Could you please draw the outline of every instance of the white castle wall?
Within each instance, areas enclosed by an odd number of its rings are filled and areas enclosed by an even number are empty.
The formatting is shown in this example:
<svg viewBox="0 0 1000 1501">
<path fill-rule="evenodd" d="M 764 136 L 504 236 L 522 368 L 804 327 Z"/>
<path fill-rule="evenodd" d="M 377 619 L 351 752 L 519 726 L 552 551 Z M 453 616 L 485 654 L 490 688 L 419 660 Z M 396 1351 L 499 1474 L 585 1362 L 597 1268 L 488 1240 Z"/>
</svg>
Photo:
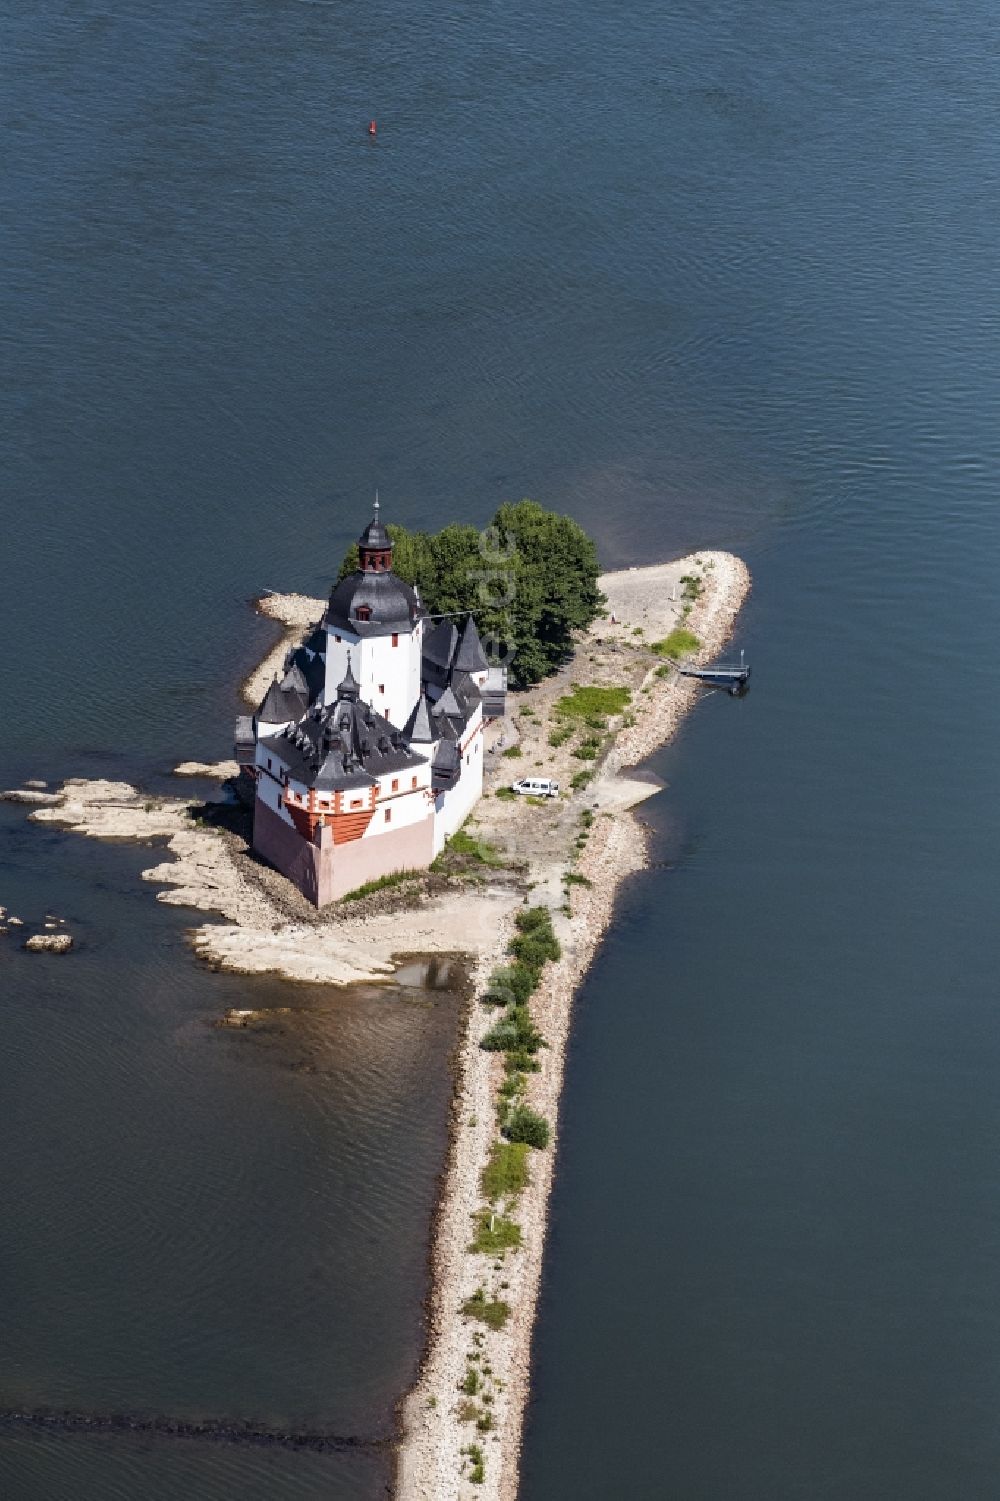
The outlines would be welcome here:
<svg viewBox="0 0 1000 1501">
<path fill-rule="evenodd" d="M 418 620 L 413 631 L 360 638 L 343 630 L 327 630 L 326 668 L 324 702 L 329 703 L 335 701 L 337 688 L 346 675 L 349 653 L 352 672 L 359 685 L 360 698 L 399 729 L 403 728 L 419 697 L 423 622 Z"/>
<path fill-rule="evenodd" d="M 463 824 L 482 795 L 483 775 L 483 729 L 481 709 L 477 708 L 469 729 L 463 740 L 463 761 L 461 774 L 456 785 L 437 795 L 435 802 L 434 854 L 438 854 L 446 842 Z"/>
</svg>

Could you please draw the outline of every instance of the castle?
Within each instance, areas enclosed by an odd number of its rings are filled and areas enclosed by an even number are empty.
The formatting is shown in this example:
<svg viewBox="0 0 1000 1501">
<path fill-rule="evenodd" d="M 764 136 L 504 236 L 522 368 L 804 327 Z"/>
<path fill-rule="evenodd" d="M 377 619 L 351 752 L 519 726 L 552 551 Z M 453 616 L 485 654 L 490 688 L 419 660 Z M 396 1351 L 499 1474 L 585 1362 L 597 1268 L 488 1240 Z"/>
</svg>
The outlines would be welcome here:
<svg viewBox="0 0 1000 1501">
<path fill-rule="evenodd" d="M 334 585 L 325 615 L 303 644 L 286 658 L 284 676 L 275 679 L 254 716 L 237 721 L 236 752 L 243 777 L 253 781 L 253 848 L 319 908 L 368 882 L 397 871 L 427 867 L 466 818 L 482 792 L 485 721 L 504 713 L 505 671 L 488 664 L 472 615 L 459 627 L 447 616 L 434 624 L 422 606 L 418 591 L 393 574 L 392 542 L 380 518 L 377 498 L 373 518 L 359 539 L 359 567 Z"/>
</svg>

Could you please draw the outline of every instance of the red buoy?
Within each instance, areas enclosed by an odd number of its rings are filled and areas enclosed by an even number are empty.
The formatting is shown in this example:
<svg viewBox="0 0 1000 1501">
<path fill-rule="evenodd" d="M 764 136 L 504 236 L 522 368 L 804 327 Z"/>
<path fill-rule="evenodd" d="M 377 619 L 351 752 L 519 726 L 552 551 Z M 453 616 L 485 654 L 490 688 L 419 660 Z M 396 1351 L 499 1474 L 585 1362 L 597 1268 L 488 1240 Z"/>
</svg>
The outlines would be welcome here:
<svg viewBox="0 0 1000 1501">
<path fill-rule="evenodd" d="M 377 133 L 377 123 L 373 118 L 368 125 L 368 134 L 374 137 Z"/>
</svg>

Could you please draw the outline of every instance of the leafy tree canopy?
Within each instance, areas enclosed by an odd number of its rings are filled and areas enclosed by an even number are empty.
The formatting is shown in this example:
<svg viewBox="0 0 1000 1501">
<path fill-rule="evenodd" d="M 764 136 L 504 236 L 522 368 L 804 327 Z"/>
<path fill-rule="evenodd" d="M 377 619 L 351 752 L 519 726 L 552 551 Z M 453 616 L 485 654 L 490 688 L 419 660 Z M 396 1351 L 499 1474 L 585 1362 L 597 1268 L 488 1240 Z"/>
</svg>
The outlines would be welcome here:
<svg viewBox="0 0 1000 1501">
<path fill-rule="evenodd" d="M 392 523 L 388 528 L 394 547 L 393 567 L 398 576 L 417 587 L 428 613 L 472 612 L 489 656 L 507 662 L 514 685 L 533 684 L 562 664 L 571 653 L 574 632 L 584 629 L 600 614 L 605 602 L 597 586 L 599 568 L 594 544 L 577 522 L 526 499 L 501 505 L 485 533 L 466 525 L 450 525 L 436 533 L 412 532 Z M 359 567 L 357 545 L 347 552 L 340 571 L 340 578 Z"/>
</svg>

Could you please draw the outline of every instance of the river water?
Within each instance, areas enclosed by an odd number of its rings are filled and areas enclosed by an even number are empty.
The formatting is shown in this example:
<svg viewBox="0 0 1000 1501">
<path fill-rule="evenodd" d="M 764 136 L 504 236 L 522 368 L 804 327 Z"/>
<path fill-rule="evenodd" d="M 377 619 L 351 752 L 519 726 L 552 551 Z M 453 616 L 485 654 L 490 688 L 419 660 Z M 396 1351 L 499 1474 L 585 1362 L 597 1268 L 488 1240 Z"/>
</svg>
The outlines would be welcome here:
<svg viewBox="0 0 1000 1501">
<path fill-rule="evenodd" d="M 525 1450 L 523 1498 L 993 1498 L 1000 1456 L 1000 1168 L 995 677 L 998 440 L 996 16 L 987 4 L 706 4 L 414 6 L 42 0 L 8 8 L 2 54 L 5 167 L 0 183 L 0 435 L 3 439 L 3 779 L 110 773 L 162 788 L 173 758 L 226 754 L 237 679 L 270 638 L 246 602 L 261 587 L 325 589 L 378 484 L 387 516 L 415 525 L 488 518 L 498 501 L 528 493 L 587 524 L 611 566 L 719 544 L 747 556 L 756 586 L 740 630 L 756 674 L 745 702 L 708 696 L 655 767 L 671 785 L 646 807 L 656 867 L 633 884 L 581 997 L 574 1029 Z M 51 909 L 69 917 L 82 944 L 59 965 L 0 946 L 3 1099 L 0 1404 L 281 1423 L 369 1438 L 384 1435 L 419 1354 L 427 1227 L 444 1141 L 454 992 L 317 992 L 207 973 L 185 947 L 186 914 L 158 906 L 136 876 L 152 855 L 33 829 L 11 807 L 0 815 L 0 900 L 35 922 Z M 386 1453 L 327 1454 L 7 1428 L 0 1435 L 0 1490 L 19 1501 L 77 1498 L 371 1497 L 385 1491 Z M 223 1034 L 209 1025 L 228 1004 L 291 1006 L 267 1034 Z"/>
</svg>

